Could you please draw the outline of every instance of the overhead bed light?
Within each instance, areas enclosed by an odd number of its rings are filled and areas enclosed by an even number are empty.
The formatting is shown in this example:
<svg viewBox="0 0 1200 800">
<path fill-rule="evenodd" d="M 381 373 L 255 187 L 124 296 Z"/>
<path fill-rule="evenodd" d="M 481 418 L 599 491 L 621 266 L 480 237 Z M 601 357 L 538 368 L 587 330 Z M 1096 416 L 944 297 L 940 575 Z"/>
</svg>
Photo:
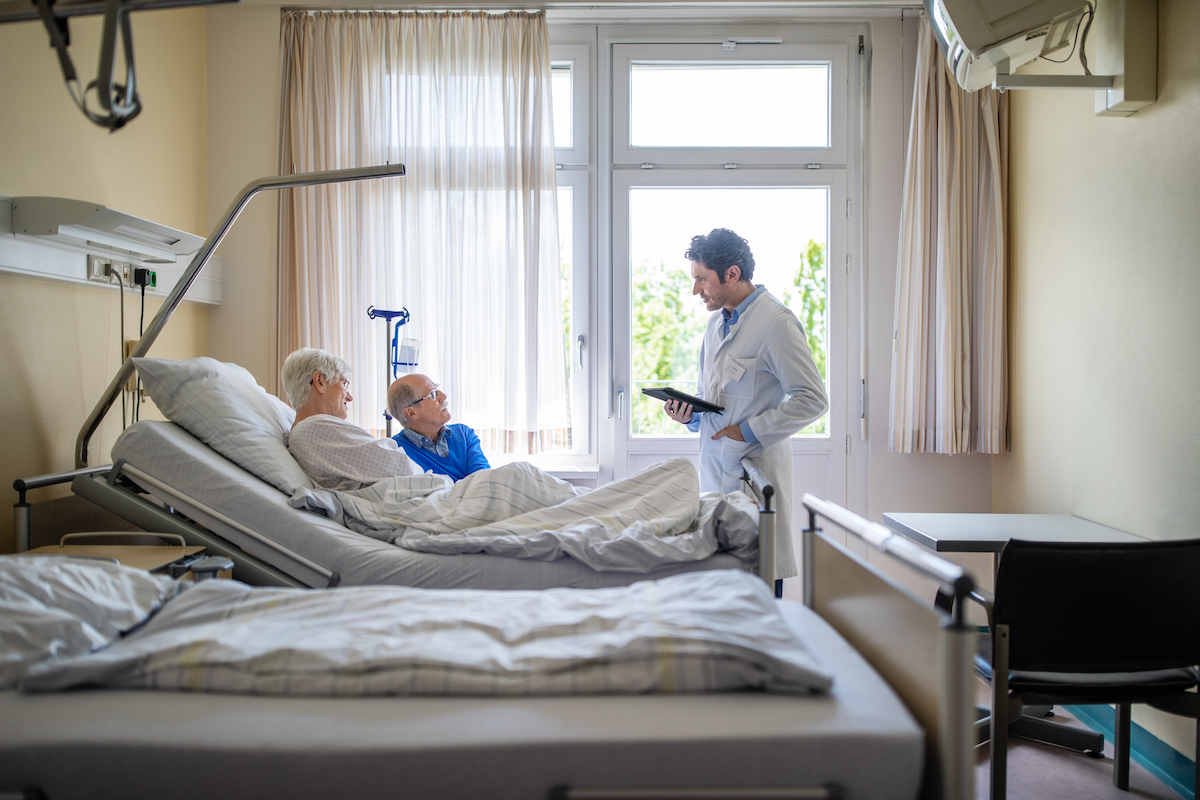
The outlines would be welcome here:
<svg viewBox="0 0 1200 800">
<path fill-rule="evenodd" d="M 92 254 L 148 264 L 173 264 L 179 256 L 195 252 L 205 242 L 202 237 L 181 231 L 92 203 L 64 198 L 26 196 L 12 198 L 12 230 L 14 234 L 33 237 Z"/>
</svg>

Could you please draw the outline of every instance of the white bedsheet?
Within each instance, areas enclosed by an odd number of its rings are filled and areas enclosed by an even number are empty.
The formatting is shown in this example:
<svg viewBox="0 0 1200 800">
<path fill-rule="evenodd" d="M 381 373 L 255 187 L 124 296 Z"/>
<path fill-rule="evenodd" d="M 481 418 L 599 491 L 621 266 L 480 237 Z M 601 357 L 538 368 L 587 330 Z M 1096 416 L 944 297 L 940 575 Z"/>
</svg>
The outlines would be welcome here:
<svg viewBox="0 0 1200 800">
<path fill-rule="evenodd" d="M 399 587 L 359 587 L 325 590 L 253 588 L 231 581 L 209 580 L 175 598 L 132 634 L 89 655 L 45 661 L 32 667 L 20 687 L 31 692 L 90 686 L 292 695 L 476 695 L 686 693 L 755 689 L 794 695 L 830 689 L 833 678 L 785 621 L 769 588 L 759 579 L 737 570 L 712 570 L 601 590 L 560 589 L 536 591 L 424 590 Z"/>
<path fill-rule="evenodd" d="M 645 573 L 667 564 L 701 560 L 724 550 L 751 564 L 757 560 L 757 508 L 746 494 L 700 493 L 697 473 L 691 461 L 679 457 L 594 490 L 585 490 L 558 479 L 527 463 L 518 463 L 474 473 L 453 485 L 443 476 L 396 477 L 353 492 L 299 488 L 289 501 L 292 506 L 320 513 L 354 530 L 410 550 L 440 554 L 488 553 L 492 555 L 547 561 L 569 556 L 598 571 Z"/>
</svg>

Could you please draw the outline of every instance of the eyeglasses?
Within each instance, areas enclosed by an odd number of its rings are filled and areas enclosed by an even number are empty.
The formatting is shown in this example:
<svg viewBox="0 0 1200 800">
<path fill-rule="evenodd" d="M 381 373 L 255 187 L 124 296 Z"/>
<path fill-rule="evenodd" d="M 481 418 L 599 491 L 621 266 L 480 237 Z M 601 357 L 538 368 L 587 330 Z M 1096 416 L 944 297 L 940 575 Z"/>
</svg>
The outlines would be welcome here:
<svg viewBox="0 0 1200 800">
<path fill-rule="evenodd" d="M 350 387 L 350 383 L 348 378 L 342 377 L 340 380 L 341 385 L 344 389 L 348 391 Z M 310 379 L 310 385 L 314 385 L 314 379 Z"/>
<path fill-rule="evenodd" d="M 434 384 L 434 389 L 429 394 L 411 402 L 406 407 L 417 405 L 426 400 L 436 400 L 436 396 L 440 385 L 438 384 Z"/>
</svg>

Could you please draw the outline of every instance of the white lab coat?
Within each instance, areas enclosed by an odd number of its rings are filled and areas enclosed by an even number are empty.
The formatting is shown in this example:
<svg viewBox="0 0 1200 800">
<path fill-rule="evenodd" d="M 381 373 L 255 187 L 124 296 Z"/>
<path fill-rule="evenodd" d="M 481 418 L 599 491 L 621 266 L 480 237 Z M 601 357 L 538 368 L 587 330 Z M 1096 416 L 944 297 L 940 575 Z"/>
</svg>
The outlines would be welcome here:
<svg viewBox="0 0 1200 800">
<path fill-rule="evenodd" d="M 698 395 L 724 408 L 723 412 L 700 413 L 700 491 L 732 492 L 741 488 L 741 459 L 748 455 L 776 489 L 776 579 L 796 576 L 797 568 L 791 534 L 792 455 L 788 437 L 823 415 L 829 407 L 826 393 L 801 324 L 795 314 L 768 292 L 761 292 L 740 316 L 727 337 L 722 336 L 723 315 L 719 310 L 711 316 L 702 345 Z M 715 441 L 710 438 L 720 429 L 748 421 L 759 443 L 742 443 L 726 437 Z"/>
</svg>

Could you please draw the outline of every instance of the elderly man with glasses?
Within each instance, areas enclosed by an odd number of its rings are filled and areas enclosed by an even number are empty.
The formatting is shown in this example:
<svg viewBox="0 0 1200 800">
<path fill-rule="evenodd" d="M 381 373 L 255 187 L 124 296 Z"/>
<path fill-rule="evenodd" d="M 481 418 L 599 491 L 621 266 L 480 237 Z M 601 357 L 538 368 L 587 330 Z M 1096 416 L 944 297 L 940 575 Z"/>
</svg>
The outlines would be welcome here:
<svg viewBox="0 0 1200 800">
<path fill-rule="evenodd" d="M 393 418 L 400 422 L 403 430 L 392 438 L 420 468 L 448 476 L 457 481 L 476 471 L 490 467 L 476 434 L 470 427 L 462 424 L 448 424 L 451 417 L 446 396 L 428 376 L 414 373 L 401 377 L 392 383 L 388 391 L 388 409 Z"/>
<path fill-rule="evenodd" d="M 320 349 L 302 348 L 289 355 L 281 370 L 282 384 L 297 415 L 286 441 L 289 451 L 312 481 L 323 488 L 339 490 L 359 489 L 389 477 L 422 474 L 424 470 L 413 463 L 405 452 L 390 438 L 378 438 L 347 420 L 347 408 L 352 399 L 349 378 L 350 367 L 343 359 Z"/>
</svg>

